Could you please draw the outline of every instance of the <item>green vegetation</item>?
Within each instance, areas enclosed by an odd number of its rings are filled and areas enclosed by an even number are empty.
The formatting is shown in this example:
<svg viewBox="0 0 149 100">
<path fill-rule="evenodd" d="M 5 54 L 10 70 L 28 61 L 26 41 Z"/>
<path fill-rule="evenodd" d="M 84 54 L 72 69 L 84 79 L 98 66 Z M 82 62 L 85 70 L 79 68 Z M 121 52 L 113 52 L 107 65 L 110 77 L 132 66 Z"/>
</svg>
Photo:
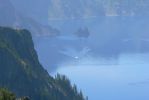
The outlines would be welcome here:
<svg viewBox="0 0 149 100">
<path fill-rule="evenodd" d="M 12 93 L 10 92 L 6 89 L 4 89 L 0 88 L 0 100 L 15 100 L 16 98 L 16 96 Z"/>
<path fill-rule="evenodd" d="M 15 94 L 11 92 L 6 89 L 2 88 L 0 88 L 0 100 L 30 100 L 29 97 L 16 98 L 16 95 Z"/>
<path fill-rule="evenodd" d="M 84 98 L 82 92 L 80 91 L 79 93 L 76 86 L 77 85 L 71 86 L 71 83 L 67 77 L 59 74 L 57 74 L 55 78 L 56 83 L 59 84 L 61 90 L 62 87 L 64 89 L 62 90 L 67 96 L 71 97 L 71 100 L 82 100 Z"/>
<path fill-rule="evenodd" d="M 21 97 L 26 96 L 30 97 L 31 100 L 85 100 L 84 95 L 83 97 L 82 92 L 78 92 L 76 86 L 72 86 L 69 81 L 65 76 L 57 75 L 56 78 L 49 76 L 48 72 L 43 68 L 39 62 L 38 57 L 35 50 L 34 51 L 34 46 L 30 32 L 26 30 L 16 30 L 9 28 L 4 27 L 0 27 L 0 87 L 7 87 L 7 88 L 15 93 L 17 97 Z"/>
</svg>

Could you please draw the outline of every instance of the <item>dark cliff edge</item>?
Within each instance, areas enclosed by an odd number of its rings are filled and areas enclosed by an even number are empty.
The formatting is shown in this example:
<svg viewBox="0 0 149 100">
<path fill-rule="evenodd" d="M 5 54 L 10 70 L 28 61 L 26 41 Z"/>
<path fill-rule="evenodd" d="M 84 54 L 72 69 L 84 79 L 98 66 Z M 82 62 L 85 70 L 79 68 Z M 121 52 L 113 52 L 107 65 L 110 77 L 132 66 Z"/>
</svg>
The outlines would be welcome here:
<svg viewBox="0 0 149 100">
<path fill-rule="evenodd" d="M 69 80 L 64 76 L 58 75 L 54 78 L 49 75 L 47 71 L 43 68 L 39 62 L 38 57 L 34 48 L 34 46 L 30 32 L 26 30 L 22 29 L 14 29 L 6 27 L 0 27 L 0 87 L 4 87 L 7 88 L 16 94 L 17 97 L 28 96 L 33 100 L 85 100 L 84 95 L 83 97 L 82 92 L 78 92 L 76 86 L 72 86 Z"/>
</svg>

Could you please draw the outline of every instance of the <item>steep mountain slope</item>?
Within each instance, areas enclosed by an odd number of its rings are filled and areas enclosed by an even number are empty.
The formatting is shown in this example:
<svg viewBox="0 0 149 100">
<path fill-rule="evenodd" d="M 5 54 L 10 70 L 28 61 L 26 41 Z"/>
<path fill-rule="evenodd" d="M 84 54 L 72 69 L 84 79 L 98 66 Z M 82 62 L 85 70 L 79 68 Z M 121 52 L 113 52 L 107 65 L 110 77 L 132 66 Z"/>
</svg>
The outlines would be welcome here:
<svg viewBox="0 0 149 100">
<path fill-rule="evenodd" d="M 5 87 L 11 90 L 15 93 L 20 97 L 24 96 L 28 96 L 33 100 L 85 100 L 81 92 L 79 94 L 77 91 L 76 86 L 72 87 L 69 81 L 66 77 L 58 75 L 55 79 L 50 76 L 49 75 L 45 69 L 39 63 L 37 55 L 34 49 L 34 47 L 30 33 L 26 30 L 16 30 L 9 28 L 0 27 L 0 81 L 0 87 Z"/>
</svg>

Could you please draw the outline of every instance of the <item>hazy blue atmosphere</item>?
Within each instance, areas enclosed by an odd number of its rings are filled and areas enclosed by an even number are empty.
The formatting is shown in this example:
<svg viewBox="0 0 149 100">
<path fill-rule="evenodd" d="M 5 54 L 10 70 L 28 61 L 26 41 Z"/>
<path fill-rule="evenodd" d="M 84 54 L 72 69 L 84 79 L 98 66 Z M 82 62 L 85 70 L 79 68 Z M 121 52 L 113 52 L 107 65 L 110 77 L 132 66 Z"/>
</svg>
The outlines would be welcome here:
<svg viewBox="0 0 149 100">
<path fill-rule="evenodd" d="M 52 77 L 58 73 L 65 75 L 70 79 L 72 83 L 77 85 L 80 90 L 82 90 L 83 94 L 88 97 L 88 100 L 149 100 L 149 61 L 148 63 L 149 55 L 149 1 L 145 0 L 0 0 L 0 13 L 4 16 L 0 16 L 0 26 L 7 26 L 15 28 L 23 28 L 27 29 L 32 32 L 33 39 L 35 48 L 37 52 L 38 56 L 40 62 L 48 72 Z"/>
<path fill-rule="evenodd" d="M 120 100 L 118 99 L 125 100 L 148 100 L 149 96 L 148 97 L 149 87 L 149 76 L 148 72 L 149 70 L 148 65 L 149 65 L 148 61 L 149 57 L 148 50 L 149 50 L 147 33 L 148 29 L 148 23 L 144 16 L 140 18 L 131 17 L 107 17 L 103 19 L 98 18 L 83 20 L 71 20 L 57 21 L 53 21 L 51 25 L 53 25 L 61 30 L 63 35 L 55 38 L 54 37 L 50 38 L 45 37 L 43 38 L 38 38 L 36 46 L 40 58 L 42 63 L 53 76 L 58 72 L 66 75 L 70 78 L 72 82 L 77 84 L 79 88 L 83 90 L 83 91 L 89 98 L 89 100 Z M 79 27 L 88 27 L 90 34 L 89 38 L 78 39 L 73 35 Z M 49 67 L 52 63 L 54 67 Z M 51 68 L 53 70 L 51 73 Z"/>
</svg>

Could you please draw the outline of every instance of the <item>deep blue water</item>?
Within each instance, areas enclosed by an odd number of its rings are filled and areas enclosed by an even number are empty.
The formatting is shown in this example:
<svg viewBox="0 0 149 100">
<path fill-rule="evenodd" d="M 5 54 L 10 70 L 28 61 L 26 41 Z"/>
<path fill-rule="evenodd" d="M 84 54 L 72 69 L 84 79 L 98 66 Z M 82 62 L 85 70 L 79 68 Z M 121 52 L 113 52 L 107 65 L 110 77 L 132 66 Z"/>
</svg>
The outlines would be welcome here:
<svg viewBox="0 0 149 100">
<path fill-rule="evenodd" d="M 149 100 L 149 66 L 148 60 L 149 58 L 149 34 L 148 36 L 149 28 L 148 18 L 142 17 L 100 17 L 102 18 L 71 20 L 66 20 L 50 21 L 49 24 L 56 28 L 60 30 L 62 35 L 58 37 L 41 37 L 34 39 L 36 49 L 39 56 L 39 59 L 41 63 L 48 71 L 53 77 L 57 73 L 63 74 L 67 76 L 74 83 L 78 86 L 78 88 L 82 90 L 85 95 L 89 97 L 89 100 Z M 88 27 L 90 32 L 90 36 L 85 39 L 81 39 L 74 36 L 73 33 L 77 31 L 81 27 Z"/>
<path fill-rule="evenodd" d="M 100 59 L 94 58 L 94 62 L 92 62 L 93 58 L 90 60 L 88 60 L 92 58 L 85 59 L 80 62 L 76 64 L 72 62 L 67 65 L 67 63 L 62 64 L 62 66 L 57 69 L 56 72 L 52 73 L 52 75 L 54 75 L 58 72 L 59 73 L 64 74 L 74 83 L 83 91 L 83 93 L 89 97 L 89 100 L 148 100 L 149 98 L 149 94 L 148 96 L 149 90 L 149 65 L 148 61 L 149 57 L 149 55 L 145 54 L 132 54 L 134 55 L 129 54 L 125 54 L 119 58 L 118 62 L 116 64 L 113 60 L 109 65 L 109 61 L 103 63 L 106 63 L 104 64 L 98 64 L 100 63 Z"/>
</svg>

